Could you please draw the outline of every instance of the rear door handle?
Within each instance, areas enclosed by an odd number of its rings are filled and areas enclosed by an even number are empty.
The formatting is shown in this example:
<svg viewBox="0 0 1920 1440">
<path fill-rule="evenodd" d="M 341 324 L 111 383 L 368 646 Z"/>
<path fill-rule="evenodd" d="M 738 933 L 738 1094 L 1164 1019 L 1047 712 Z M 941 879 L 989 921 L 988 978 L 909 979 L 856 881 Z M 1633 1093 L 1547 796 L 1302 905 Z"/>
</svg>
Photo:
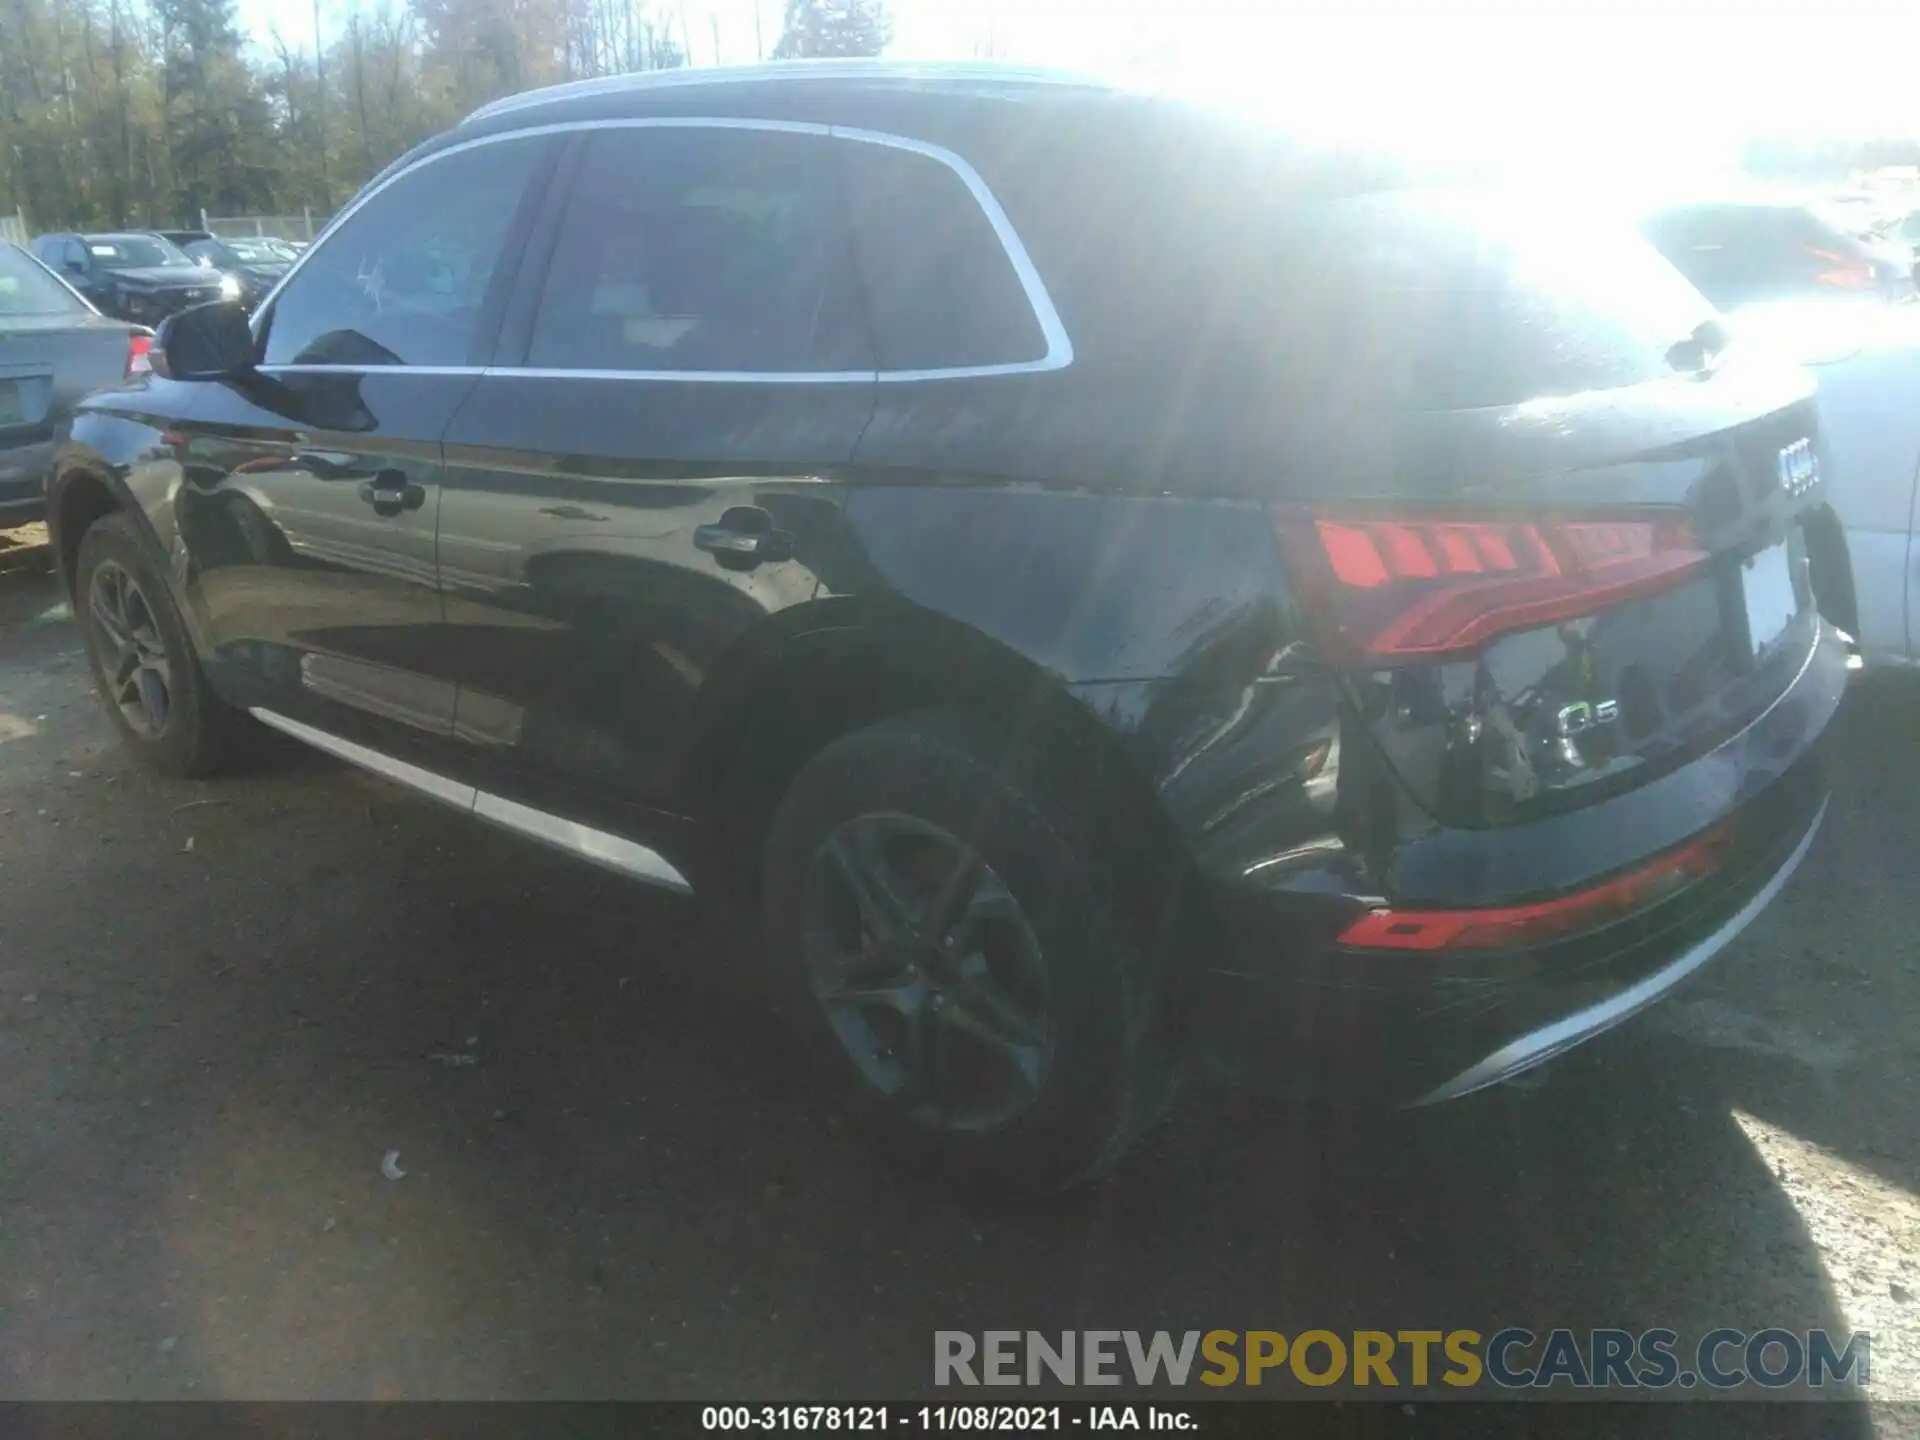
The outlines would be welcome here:
<svg viewBox="0 0 1920 1440">
<path fill-rule="evenodd" d="M 397 469 L 382 469 L 370 480 L 363 482 L 358 489 L 359 498 L 373 508 L 376 514 L 385 517 L 397 516 L 404 511 L 418 510 L 424 505 L 425 488 L 408 480 L 404 472 Z"/>
<path fill-rule="evenodd" d="M 774 527 L 770 513 L 757 507 L 734 507 L 725 512 L 719 522 L 696 526 L 693 539 L 696 548 L 714 555 L 724 568 L 746 569 L 765 563 L 790 559 L 793 553 L 792 535 Z"/>
</svg>

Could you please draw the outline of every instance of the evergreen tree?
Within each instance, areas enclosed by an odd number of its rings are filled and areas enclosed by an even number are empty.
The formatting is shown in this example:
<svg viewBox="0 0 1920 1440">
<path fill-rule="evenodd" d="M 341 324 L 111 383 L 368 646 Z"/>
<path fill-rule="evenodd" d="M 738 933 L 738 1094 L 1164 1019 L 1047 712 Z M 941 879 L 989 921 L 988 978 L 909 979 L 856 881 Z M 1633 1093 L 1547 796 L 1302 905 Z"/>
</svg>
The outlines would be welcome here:
<svg viewBox="0 0 1920 1440">
<path fill-rule="evenodd" d="M 271 117 L 263 90 L 242 52 L 242 39 L 235 24 L 233 0 L 154 0 L 154 11 L 162 36 L 163 119 L 174 179 L 171 213 L 190 218 L 202 209 L 232 213 L 270 204 L 272 188 Z"/>
<path fill-rule="evenodd" d="M 892 38 L 892 21 L 882 0 L 787 0 L 783 32 L 773 52 L 774 59 L 880 55 Z"/>
</svg>

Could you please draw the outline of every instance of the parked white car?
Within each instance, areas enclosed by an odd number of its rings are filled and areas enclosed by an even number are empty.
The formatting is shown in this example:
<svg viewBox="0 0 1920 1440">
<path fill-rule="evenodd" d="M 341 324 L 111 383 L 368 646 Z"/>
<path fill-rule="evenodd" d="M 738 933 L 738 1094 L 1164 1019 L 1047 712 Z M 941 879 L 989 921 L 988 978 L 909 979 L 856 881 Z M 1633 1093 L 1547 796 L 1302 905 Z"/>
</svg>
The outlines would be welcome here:
<svg viewBox="0 0 1920 1440">
<path fill-rule="evenodd" d="M 1812 370 L 1818 380 L 1826 463 L 1823 479 L 1841 534 L 1809 525 L 1808 545 L 1845 542 L 1851 557 L 1853 595 L 1822 595 L 1822 609 L 1852 634 L 1868 664 L 1911 663 L 1916 659 L 1913 538 L 1916 476 L 1920 471 L 1920 303 L 1915 303 L 1914 260 L 1905 242 L 1859 238 L 1833 203 L 1754 190 L 1670 201 L 1641 211 L 1638 222 L 1643 235 L 1724 315 L 1735 342 L 1773 346 Z M 1848 567 L 1827 565 L 1829 575 Z"/>
<path fill-rule="evenodd" d="M 1920 475 L 1920 304 L 1882 304 L 1867 300 L 1798 300 L 1749 305 L 1732 311 L 1727 320 L 1737 342 L 1766 344 L 1786 351 L 1815 373 L 1828 462 L 1823 476 L 1850 550 L 1856 595 L 1857 641 L 1868 664 L 1913 663 L 1920 657 L 1915 645 L 1916 553 L 1914 542 L 1916 480 Z"/>
</svg>

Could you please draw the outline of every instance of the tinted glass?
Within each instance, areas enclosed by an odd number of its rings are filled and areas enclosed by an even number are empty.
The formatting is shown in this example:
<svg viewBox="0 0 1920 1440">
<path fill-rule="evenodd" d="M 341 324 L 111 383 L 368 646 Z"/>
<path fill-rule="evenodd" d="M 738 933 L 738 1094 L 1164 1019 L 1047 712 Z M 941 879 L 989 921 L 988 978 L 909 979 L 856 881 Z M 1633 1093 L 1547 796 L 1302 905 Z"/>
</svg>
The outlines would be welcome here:
<svg viewBox="0 0 1920 1440">
<path fill-rule="evenodd" d="M 40 265 L 16 248 L 0 243 L 0 318 L 86 313 L 88 307 Z"/>
<path fill-rule="evenodd" d="M 1007 251 L 977 199 L 959 175 L 945 163 L 916 152 L 874 143 L 840 142 L 839 147 L 879 367 L 886 370 L 911 370 L 1010 364 L 1041 359 L 1046 353 L 1045 338 Z"/>
<path fill-rule="evenodd" d="M 1354 385 L 1393 407 L 1429 410 L 1489 407 L 1632 385 L 1674 374 L 1667 352 L 1713 315 L 1697 291 L 1629 228 L 1580 223 L 1517 197 L 1464 190 L 1386 191 L 1302 206 L 1281 217 L 1269 237 L 1270 279 L 1236 301 L 1239 318 L 1271 347 L 1272 361 L 1296 395 L 1334 385 Z"/>
<path fill-rule="evenodd" d="M 602 131 L 590 137 L 545 283 L 526 362 L 533 367 L 635 371 L 809 372 L 869 368 L 864 336 L 851 295 L 851 266 L 827 141 L 820 137 L 749 129 L 664 128 Z"/>
<path fill-rule="evenodd" d="M 216 260 L 226 263 L 258 263 L 275 264 L 284 263 L 284 258 L 268 241 L 256 239 L 237 239 L 229 241 L 199 242 L 212 247 Z"/>
<path fill-rule="evenodd" d="M 191 265 L 191 260 L 174 245 L 158 236 L 124 235 L 86 237 L 85 245 L 96 265 L 112 270 Z"/>
<path fill-rule="evenodd" d="M 478 321 L 527 186 L 548 146 L 542 138 L 491 143 L 426 163 L 375 194 L 321 244 L 277 297 L 268 323 L 263 364 L 464 365 L 472 362 Z"/>
<path fill-rule="evenodd" d="M 1725 310 L 1756 301 L 1834 294 L 1833 288 L 1819 278 L 1836 267 L 1866 258 L 1861 242 L 1821 215 L 1799 205 L 1751 204 L 1707 204 L 1669 208 L 1644 219 L 1641 232 L 1712 302 Z"/>
</svg>

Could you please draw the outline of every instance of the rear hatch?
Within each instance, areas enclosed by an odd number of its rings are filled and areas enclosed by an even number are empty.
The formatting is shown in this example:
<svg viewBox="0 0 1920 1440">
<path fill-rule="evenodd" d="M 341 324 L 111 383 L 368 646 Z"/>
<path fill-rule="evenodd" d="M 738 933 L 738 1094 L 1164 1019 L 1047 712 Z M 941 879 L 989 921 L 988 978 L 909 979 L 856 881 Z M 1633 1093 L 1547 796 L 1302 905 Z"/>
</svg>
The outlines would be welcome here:
<svg viewBox="0 0 1920 1440">
<path fill-rule="evenodd" d="M 1317 207 L 1286 234 L 1292 273 L 1312 277 L 1285 328 L 1306 341 L 1275 378 L 1321 418 L 1282 446 L 1295 452 L 1288 498 L 1273 507 L 1276 530 L 1305 626 L 1344 673 L 1356 707 L 1409 791 L 1443 823 L 1467 827 L 1511 824 L 1594 802 L 1667 773 L 1753 721 L 1792 684 L 1810 658 L 1818 630 L 1799 516 L 1822 499 L 1813 382 L 1799 368 L 1732 343 L 1704 300 L 1627 229 L 1568 228 L 1484 191 L 1364 195 Z M 1328 466 L 1327 422 L 1336 427 L 1341 464 Z"/>
<path fill-rule="evenodd" d="M 120 383 L 128 377 L 132 326 L 89 313 L 73 316 L 11 317 L 0 313 L 0 444 L 51 435 L 51 426 L 87 393 Z"/>
</svg>

